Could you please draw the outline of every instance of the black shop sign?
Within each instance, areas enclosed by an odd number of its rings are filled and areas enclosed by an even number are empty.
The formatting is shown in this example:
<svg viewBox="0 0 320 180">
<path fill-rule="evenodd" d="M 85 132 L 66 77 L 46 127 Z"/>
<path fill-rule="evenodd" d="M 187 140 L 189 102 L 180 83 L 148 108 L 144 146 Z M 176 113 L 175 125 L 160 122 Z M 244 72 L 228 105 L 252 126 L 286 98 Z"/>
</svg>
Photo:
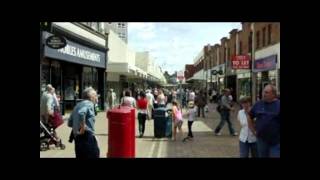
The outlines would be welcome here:
<svg viewBox="0 0 320 180">
<path fill-rule="evenodd" d="M 106 52 L 104 52 L 85 46 L 74 42 L 67 39 L 65 39 L 66 43 L 65 47 L 57 49 L 46 43 L 44 53 L 46 57 L 48 57 L 58 59 L 64 61 L 95 67 L 105 68 L 106 66 L 105 61 L 106 63 Z M 45 32 L 44 35 L 44 39 L 47 41 L 45 42 L 49 41 L 52 36 L 50 33 Z"/>
</svg>

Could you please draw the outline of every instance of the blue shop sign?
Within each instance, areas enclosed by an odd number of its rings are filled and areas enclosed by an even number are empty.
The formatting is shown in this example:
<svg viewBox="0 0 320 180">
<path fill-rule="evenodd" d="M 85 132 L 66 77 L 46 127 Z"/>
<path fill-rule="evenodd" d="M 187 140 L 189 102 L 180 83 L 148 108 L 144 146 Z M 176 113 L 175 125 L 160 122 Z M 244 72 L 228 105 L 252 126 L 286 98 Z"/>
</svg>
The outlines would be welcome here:
<svg viewBox="0 0 320 180">
<path fill-rule="evenodd" d="M 260 72 L 272 70 L 276 69 L 277 59 L 277 55 L 272 55 L 270 56 L 256 60 L 254 62 L 254 67 L 253 72 Z"/>
</svg>

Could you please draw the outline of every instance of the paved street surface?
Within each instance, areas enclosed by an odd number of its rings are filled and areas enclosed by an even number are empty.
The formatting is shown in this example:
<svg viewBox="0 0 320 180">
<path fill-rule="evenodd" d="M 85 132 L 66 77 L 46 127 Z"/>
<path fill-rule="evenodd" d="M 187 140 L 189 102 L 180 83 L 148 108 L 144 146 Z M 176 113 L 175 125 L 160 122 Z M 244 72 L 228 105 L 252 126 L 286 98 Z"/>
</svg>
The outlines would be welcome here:
<svg viewBox="0 0 320 180">
<path fill-rule="evenodd" d="M 185 158 L 218 157 L 239 157 L 239 143 L 238 136 L 230 136 L 227 124 L 223 127 L 221 136 L 214 136 L 214 129 L 220 121 L 220 115 L 215 111 L 216 104 L 209 104 L 209 113 L 206 113 L 207 118 L 198 118 L 193 124 L 193 128 L 194 140 L 192 141 L 182 142 L 183 137 L 187 135 L 188 128 L 187 127 L 187 117 L 184 116 L 185 119 L 182 128 L 184 132 L 182 137 L 177 136 L 177 141 L 173 141 L 167 138 L 157 139 L 153 137 L 153 120 L 147 121 L 146 124 L 145 136 L 142 138 L 138 138 L 138 121 L 136 121 L 136 158 L 170 158 L 181 157 Z M 74 147 L 74 143 L 69 143 L 68 140 L 71 129 L 67 127 L 67 123 L 65 123 L 57 129 L 57 134 L 63 139 L 63 143 L 67 146 L 65 150 L 61 150 L 52 145 L 50 150 L 40 152 L 40 157 L 52 158 L 61 157 L 71 158 L 75 157 Z M 108 125 L 105 112 L 100 112 L 96 118 L 96 135 L 100 151 L 100 157 L 105 159 L 108 147 Z M 231 114 L 231 120 L 236 131 L 239 133 L 240 127 L 238 121 L 235 119 L 237 110 Z"/>
</svg>

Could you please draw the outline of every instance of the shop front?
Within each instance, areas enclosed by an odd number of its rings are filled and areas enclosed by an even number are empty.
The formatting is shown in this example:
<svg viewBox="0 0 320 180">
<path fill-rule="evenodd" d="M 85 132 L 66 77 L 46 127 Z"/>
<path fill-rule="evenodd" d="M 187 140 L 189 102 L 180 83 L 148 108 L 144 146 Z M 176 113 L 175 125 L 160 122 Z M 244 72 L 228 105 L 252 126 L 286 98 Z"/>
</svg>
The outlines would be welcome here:
<svg viewBox="0 0 320 180">
<path fill-rule="evenodd" d="M 238 99 L 237 98 L 238 102 L 242 97 L 246 97 L 251 96 L 251 78 L 249 70 L 238 70 L 237 79 L 237 87 L 238 95 L 237 93 Z"/>
<path fill-rule="evenodd" d="M 97 91 L 99 99 L 99 108 L 104 109 L 105 78 L 106 60 L 106 50 L 104 51 L 98 48 L 94 48 L 94 46 L 89 46 L 81 41 L 70 40 L 67 34 L 63 36 L 66 40 L 67 44 L 64 48 L 56 49 L 49 47 L 45 42 L 48 37 L 52 36 L 52 34 L 47 32 L 43 32 L 44 56 L 40 62 L 41 70 L 40 81 L 43 92 L 47 84 L 52 84 L 56 91 L 57 96 L 60 100 L 63 110 L 72 110 L 72 109 L 78 101 L 82 99 L 82 91 L 87 87 L 92 87 Z"/>
<path fill-rule="evenodd" d="M 253 72 L 257 73 L 257 97 L 258 95 L 257 99 L 261 99 L 262 98 L 262 94 L 264 87 L 268 84 L 272 84 L 275 86 L 277 86 L 279 78 L 278 77 L 279 74 L 277 70 L 277 55 L 275 54 L 276 55 L 272 55 L 258 59 L 254 61 L 254 67 Z"/>
</svg>

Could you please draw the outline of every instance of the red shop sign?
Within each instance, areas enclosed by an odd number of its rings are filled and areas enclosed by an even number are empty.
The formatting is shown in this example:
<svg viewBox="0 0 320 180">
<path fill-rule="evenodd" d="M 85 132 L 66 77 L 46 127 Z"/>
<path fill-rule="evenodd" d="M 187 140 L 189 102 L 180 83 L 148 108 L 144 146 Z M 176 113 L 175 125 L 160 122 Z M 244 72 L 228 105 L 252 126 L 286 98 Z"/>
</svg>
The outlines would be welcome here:
<svg viewBox="0 0 320 180">
<path fill-rule="evenodd" d="M 239 55 L 237 56 L 233 56 L 232 61 L 232 69 L 250 69 L 250 59 L 249 55 Z"/>
</svg>

